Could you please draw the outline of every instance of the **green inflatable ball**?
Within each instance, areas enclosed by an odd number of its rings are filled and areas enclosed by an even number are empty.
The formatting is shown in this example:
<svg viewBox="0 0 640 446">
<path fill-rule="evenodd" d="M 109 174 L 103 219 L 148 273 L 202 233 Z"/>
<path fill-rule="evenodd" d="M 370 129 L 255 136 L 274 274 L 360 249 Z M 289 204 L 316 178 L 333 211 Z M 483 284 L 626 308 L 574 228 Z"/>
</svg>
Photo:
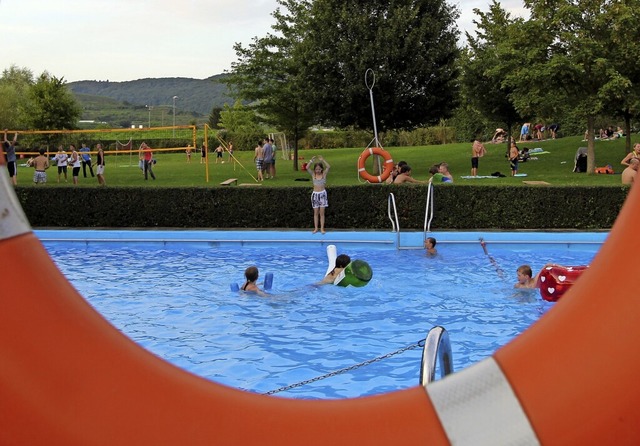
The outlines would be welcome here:
<svg viewBox="0 0 640 446">
<path fill-rule="evenodd" d="M 370 266 L 366 261 L 360 260 L 354 260 L 339 274 L 334 283 L 339 286 L 346 287 L 350 285 L 356 287 L 363 287 L 371 280 L 373 272 Z"/>
</svg>

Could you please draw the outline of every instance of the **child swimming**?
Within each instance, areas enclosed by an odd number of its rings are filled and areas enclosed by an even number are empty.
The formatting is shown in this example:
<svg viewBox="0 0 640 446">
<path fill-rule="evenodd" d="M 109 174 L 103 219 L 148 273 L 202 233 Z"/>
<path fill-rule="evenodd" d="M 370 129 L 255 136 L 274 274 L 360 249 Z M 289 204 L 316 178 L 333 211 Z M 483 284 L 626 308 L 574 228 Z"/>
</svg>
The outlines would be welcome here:
<svg viewBox="0 0 640 446">
<path fill-rule="evenodd" d="M 341 254 L 336 257 L 334 268 L 328 273 L 320 283 L 321 284 L 332 284 L 338 276 L 344 269 L 347 266 L 351 263 L 351 258 L 345 254 Z"/>
</svg>

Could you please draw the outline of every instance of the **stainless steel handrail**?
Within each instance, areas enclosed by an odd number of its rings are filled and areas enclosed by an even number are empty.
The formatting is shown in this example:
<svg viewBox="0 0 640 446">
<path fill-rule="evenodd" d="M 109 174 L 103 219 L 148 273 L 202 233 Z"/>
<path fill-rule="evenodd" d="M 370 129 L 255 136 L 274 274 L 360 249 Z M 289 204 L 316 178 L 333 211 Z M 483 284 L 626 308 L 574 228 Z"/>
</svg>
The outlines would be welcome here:
<svg viewBox="0 0 640 446">
<path fill-rule="evenodd" d="M 397 248 L 400 248 L 400 231 L 399 222 L 394 193 L 390 193 L 388 199 L 388 217 L 391 222 L 392 226 L 392 232 L 397 232 Z M 391 214 L 393 209 L 393 215 Z"/>
<path fill-rule="evenodd" d="M 440 377 L 442 378 L 454 372 L 451 347 L 448 333 L 442 326 L 436 326 L 431 329 L 426 337 L 425 344 L 423 351 L 421 368 L 420 373 L 420 383 L 423 387 L 435 380 L 436 364 L 437 360 L 440 365 Z"/>
</svg>

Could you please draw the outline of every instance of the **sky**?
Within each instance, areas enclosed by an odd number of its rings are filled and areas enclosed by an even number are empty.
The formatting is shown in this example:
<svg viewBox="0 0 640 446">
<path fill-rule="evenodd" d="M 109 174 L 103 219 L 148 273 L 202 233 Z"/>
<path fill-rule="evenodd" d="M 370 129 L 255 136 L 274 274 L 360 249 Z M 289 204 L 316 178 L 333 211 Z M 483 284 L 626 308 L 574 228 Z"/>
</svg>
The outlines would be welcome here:
<svg viewBox="0 0 640 446">
<path fill-rule="evenodd" d="M 263 37 L 270 31 L 273 20 L 272 13 L 279 6 L 275 0 L 0 0 L 0 69 L 4 70 L 13 65 L 31 70 L 36 77 L 46 70 L 52 75 L 70 82 L 82 80 L 127 81 L 148 78 L 177 77 L 204 79 L 230 69 L 231 63 L 237 60 L 233 45 L 238 42 L 246 46 L 256 37 Z M 448 0 L 462 12 L 457 26 L 462 31 L 473 32 L 474 7 L 487 12 L 490 0 Z M 501 5 L 514 16 L 525 16 L 521 0 L 501 0 Z"/>
</svg>

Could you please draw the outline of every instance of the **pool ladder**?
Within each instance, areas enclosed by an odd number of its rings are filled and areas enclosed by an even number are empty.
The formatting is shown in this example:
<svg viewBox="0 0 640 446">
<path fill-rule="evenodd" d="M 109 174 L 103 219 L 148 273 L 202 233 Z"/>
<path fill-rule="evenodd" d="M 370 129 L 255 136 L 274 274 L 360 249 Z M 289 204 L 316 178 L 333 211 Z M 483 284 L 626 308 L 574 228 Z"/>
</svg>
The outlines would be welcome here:
<svg viewBox="0 0 640 446">
<path fill-rule="evenodd" d="M 392 232 L 397 232 L 397 241 L 396 245 L 399 250 L 401 248 L 400 239 L 400 229 L 397 208 L 394 194 L 390 192 L 388 199 L 388 217 L 391 222 L 392 228 Z M 424 225 L 423 231 L 424 233 L 424 241 L 427 237 L 426 234 L 431 231 L 431 224 L 434 214 L 434 200 L 433 185 L 429 183 L 427 194 Z"/>
<path fill-rule="evenodd" d="M 420 373 L 420 383 L 423 387 L 435 380 L 436 368 L 437 362 L 439 362 L 440 368 L 440 379 L 454 372 L 453 371 L 452 352 L 448 333 L 442 326 L 436 326 L 430 330 L 426 338 L 423 350 L 422 361 Z"/>
</svg>

